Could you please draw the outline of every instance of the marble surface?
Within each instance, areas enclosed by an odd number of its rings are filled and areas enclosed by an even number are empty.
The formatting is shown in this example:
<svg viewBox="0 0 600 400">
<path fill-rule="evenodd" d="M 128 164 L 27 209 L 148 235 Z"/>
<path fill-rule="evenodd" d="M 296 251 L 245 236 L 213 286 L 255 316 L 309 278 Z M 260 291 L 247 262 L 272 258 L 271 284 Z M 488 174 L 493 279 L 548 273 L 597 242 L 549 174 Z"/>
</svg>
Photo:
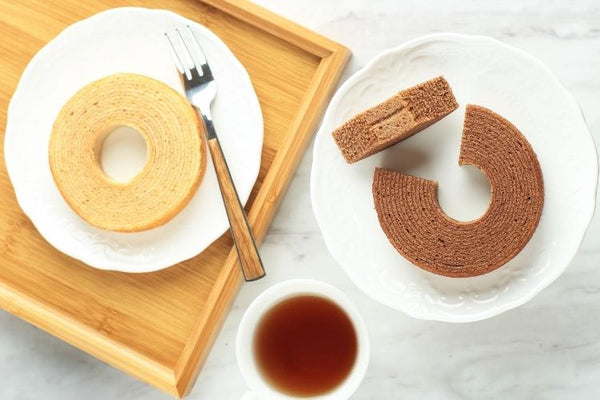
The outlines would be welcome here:
<svg viewBox="0 0 600 400">
<path fill-rule="evenodd" d="M 246 390 L 235 362 L 235 332 L 243 311 L 255 296 L 270 285 L 289 278 L 310 277 L 331 283 L 345 291 L 354 301 L 364 316 L 371 334 L 372 356 L 366 378 L 352 400 L 377 399 L 597 399 L 600 395 L 600 268 L 600 217 L 594 219 L 582 247 L 566 273 L 528 304 L 494 318 L 477 323 L 453 324 L 414 320 L 376 303 L 357 290 L 328 254 L 312 214 L 309 192 L 311 151 L 305 156 L 262 247 L 262 255 L 269 272 L 267 279 L 243 286 L 189 399 L 240 399 Z M 600 142 L 600 4 L 596 1 L 563 2 L 559 1 L 448 2 L 439 0 L 427 2 L 414 1 L 258 0 L 259 4 L 347 45 L 355 53 L 343 80 L 382 50 L 423 34 L 446 31 L 490 35 L 527 51 L 544 61 L 579 101 L 596 140 Z M 4 312 L 0 312 L 0 399 L 16 400 L 43 399 L 121 399 L 148 400 L 169 399 L 167 395 L 117 370 Z"/>
</svg>

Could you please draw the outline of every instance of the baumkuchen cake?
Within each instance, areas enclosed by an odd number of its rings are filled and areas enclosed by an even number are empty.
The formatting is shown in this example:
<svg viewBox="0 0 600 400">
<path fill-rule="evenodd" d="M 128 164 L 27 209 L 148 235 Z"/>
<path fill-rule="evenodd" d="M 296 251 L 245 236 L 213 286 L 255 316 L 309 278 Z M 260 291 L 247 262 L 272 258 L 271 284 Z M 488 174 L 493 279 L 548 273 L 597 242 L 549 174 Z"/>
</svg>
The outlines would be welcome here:
<svg viewBox="0 0 600 400">
<path fill-rule="evenodd" d="M 395 144 L 409 137 L 431 125 L 455 110 L 458 106 L 448 82 L 441 76 L 401 91 L 387 100 L 355 116 L 333 132 L 333 136 L 345 159 L 349 163 L 354 163 Z"/>
<path fill-rule="evenodd" d="M 206 164 L 205 145 L 197 114 L 188 101 L 180 94 L 162 82 L 143 76 L 131 74 L 116 74 L 93 82 L 82 88 L 64 105 L 55 122 L 49 144 L 49 160 L 52 173 L 57 186 L 65 200 L 78 215 L 91 224 L 102 229 L 126 232 L 142 231 L 162 225 L 176 215 L 192 198 L 203 176 Z M 118 183 L 106 176 L 100 165 L 100 156 L 104 138 L 117 126 L 129 126 L 137 130 L 146 142 L 147 152 L 146 163 L 140 173 L 127 183 Z"/>
<path fill-rule="evenodd" d="M 469 277 L 484 274 L 500 267 L 520 252 L 532 236 L 539 222 L 544 202 L 544 192 L 542 174 L 537 158 L 530 144 L 517 128 L 501 116 L 483 107 L 467 105 L 459 161 L 459 165 L 473 165 L 481 169 L 490 181 L 491 197 L 489 208 L 481 218 L 468 222 L 459 222 L 448 217 L 440 208 L 437 198 L 437 182 L 419 178 L 380 168 L 376 170 L 373 183 L 373 196 L 380 224 L 391 243 L 400 253 L 417 266 L 434 273 L 451 277 Z"/>
</svg>

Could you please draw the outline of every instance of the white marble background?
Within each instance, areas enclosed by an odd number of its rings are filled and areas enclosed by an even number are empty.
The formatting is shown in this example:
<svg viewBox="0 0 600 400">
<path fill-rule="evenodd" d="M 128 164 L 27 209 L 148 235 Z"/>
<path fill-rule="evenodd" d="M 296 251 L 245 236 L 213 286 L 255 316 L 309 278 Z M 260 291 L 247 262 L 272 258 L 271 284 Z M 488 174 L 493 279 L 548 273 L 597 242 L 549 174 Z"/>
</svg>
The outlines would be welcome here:
<svg viewBox="0 0 600 400">
<path fill-rule="evenodd" d="M 268 278 L 243 287 L 189 399 L 239 399 L 246 389 L 235 362 L 234 341 L 237 325 L 245 308 L 258 293 L 278 281 L 296 277 L 310 277 L 330 282 L 348 293 L 364 315 L 372 336 L 372 358 L 366 379 L 353 398 L 357 400 L 378 399 L 600 399 L 600 218 L 595 218 L 579 253 L 564 275 L 527 305 L 482 322 L 459 325 L 415 320 L 379 305 L 357 290 L 327 252 L 312 213 L 309 195 L 311 151 L 305 156 L 262 248 L 262 254 L 269 273 Z M 513 0 L 500 2 L 460 1 L 258 0 L 260 4 L 348 46 L 355 53 L 343 80 L 381 51 L 420 35 L 435 32 L 455 32 L 490 35 L 527 51 L 544 61 L 580 102 L 596 141 L 600 143 L 600 4 L 599 0 L 579 1 L 529 1 Z M 84 399 L 168 399 L 167 395 L 117 370 L 4 312 L 0 312 L 0 399 L 14 400 L 45 399 L 77 400 Z"/>
</svg>

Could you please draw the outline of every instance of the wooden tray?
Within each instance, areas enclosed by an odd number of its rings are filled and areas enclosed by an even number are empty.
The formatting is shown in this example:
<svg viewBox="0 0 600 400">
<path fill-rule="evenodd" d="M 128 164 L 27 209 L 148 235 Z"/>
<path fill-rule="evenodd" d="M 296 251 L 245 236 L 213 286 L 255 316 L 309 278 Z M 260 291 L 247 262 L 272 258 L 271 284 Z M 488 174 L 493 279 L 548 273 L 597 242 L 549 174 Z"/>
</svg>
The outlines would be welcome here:
<svg viewBox="0 0 600 400">
<path fill-rule="evenodd" d="M 4 128 L 0 140 L 0 189 L 0 306 L 46 331 L 119 368 L 176 396 L 183 396 L 191 387 L 241 283 L 241 277 L 229 233 L 222 237 L 196 258 L 159 272 L 146 274 L 131 274 L 98 271 L 64 255 L 46 243 L 17 205 L 3 160 Z M 2 0 L 0 7 L 0 120 L 5 127 L 7 105 L 25 65 L 40 48 L 69 24 L 108 8 L 127 5 L 169 9 L 205 25 L 222 38 L 248 70 L 262 106 L 265 126 L 265 137 L 260 174 L 247 207 L 257 240 L 262 241 L 349 55 L 344 47 L 245 1 L 221 0 L 199 1 L 187 0 L 60 0 L 49 2 L 42 0 Z"/>
</svg>

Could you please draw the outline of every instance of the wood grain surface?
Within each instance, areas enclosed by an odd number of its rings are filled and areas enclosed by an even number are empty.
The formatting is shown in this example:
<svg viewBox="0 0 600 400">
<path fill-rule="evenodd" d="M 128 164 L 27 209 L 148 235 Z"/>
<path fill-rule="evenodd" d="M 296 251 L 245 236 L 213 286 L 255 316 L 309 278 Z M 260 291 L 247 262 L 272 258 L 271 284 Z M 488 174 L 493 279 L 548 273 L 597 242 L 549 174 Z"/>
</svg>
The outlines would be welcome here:
<svg viewBox="0 0 600 400">
<path fill-rule="evenodd" d="M 229 233 L 223 236 L 197 257 L 159 272 L 144 274 L 130 274 L 96 270 L 66 256 L 47 244 L 18 206 L 5 169 L 3 140 L 8 103 L 23 70 L 33 55 L 68 25 L 106 9 L 125 5 L 169 9 L 205 25 L 221 37 L 248 70 L 263 111 L 265 134 L 260 173 L 246 209 L 258 243 L 262 241 L 349 55 L 344 47 L 245 1 L 145 0 L 1 0 L 0 5 L 0 106 L 0 189 L 0 306 L 18 316 L 107 362 L 176 396 L 182 396 L 189 390 L 200 367 L 206 356 L 241 282 L 241 275 Z"/>
<path fill-rule="evenodd" d="M 230 225 L 230 233 L 234 242 L 238 259 L 245 281 L 253 281 L 265 276 L 264 268 L 253 235 L 243 208 L 241 204 L 229 170 L 228 165 L 218 139 L 213 137 L 208 139 L 208 145 L 211 155 L 212 160 Z"/>
</svg>

